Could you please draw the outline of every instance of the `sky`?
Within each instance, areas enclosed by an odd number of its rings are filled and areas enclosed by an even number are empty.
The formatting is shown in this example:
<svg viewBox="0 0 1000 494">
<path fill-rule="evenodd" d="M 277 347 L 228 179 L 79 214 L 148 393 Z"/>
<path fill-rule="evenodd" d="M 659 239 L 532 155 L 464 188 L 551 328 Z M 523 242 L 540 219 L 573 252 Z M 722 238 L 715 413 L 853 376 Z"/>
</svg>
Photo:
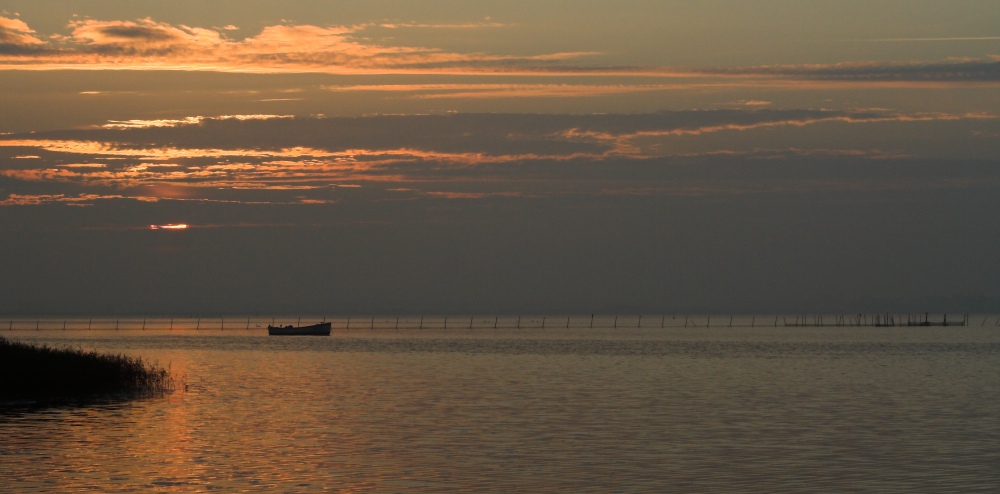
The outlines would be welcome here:
<svg viewBox="0 0 1000 494">
<path fill-rule="evenodd" d="M 844 0 L 836 2 L 789 0 L 524 0 L 219 1 L 7 0 L 0 7 L 0 315 L 446 314 L 1000 312 L 1000 18 L 993 0 Z"/>
</svg>

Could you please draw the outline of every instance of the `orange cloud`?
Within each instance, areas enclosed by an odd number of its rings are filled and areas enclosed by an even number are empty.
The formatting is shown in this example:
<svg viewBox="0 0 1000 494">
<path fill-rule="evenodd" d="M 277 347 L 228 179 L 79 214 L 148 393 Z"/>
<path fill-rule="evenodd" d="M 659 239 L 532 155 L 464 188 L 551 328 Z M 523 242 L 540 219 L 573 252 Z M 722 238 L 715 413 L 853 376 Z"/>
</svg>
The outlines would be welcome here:
<svg viewBox="0 0 1000 494">
<path fill-rule="evenodd" d="M 136 21 L 110 21 L 84 20 L 72 21 L 69 25 L 72 29 L 70 37 L 63 40 L 96 47 L 98 53 L 117 54 L 129 54 L 139 56 L 159 55 L 171 51 L 178 51 L 192 55 L 198 49 L 211 50 L 224 44 L 228 41 L 219 33 L 210 29 L 194 28 L 182 25 L 177 27 L 164 23 L 158 23 L 149 18 Z"/>
<path fill-rule="evenodd" d="M 52 194 L 32 195 L 10 194 L 7 199 L 0 201 L 0 206 L 14 206 L 37 205 L 49 203 L 64 203 L 70 205 L 91 205 L 100 200 L 130 199 L 145 202 L 157 202 L 160 198 L 143 196 L 128 197 L 119 195 L 81 194 L 74 196 L 68 196 L 64 194 Z"/>
<path fill-rule="evenodd" d="M 132 129 L 151 128 L 174 127 L 189 125 L 196 125 L 201 123 L 209 117 L 196 116 L 178 119 L 142 120 L 138 119 L 119 121 L 113 120 L 101 126 L 102 128 L 115 129 Z M 252 120 L 264 120 L 288 118 L 295 117 L 291 115 L 249 114 L 247 115 L 226 115 L 211 117 L 211 120 L 237 120 L 241 121 Z"/>
<path fill-rule="evenodd" d="M 993 114 L 897 113 L 875 110 L 849 112 L 813 110 L 714 110 L 632 115 L 475 115 L 392 117 L 373 117 L 241 123 L 233 121 L 220 128 L 231 148 L 196 147 L 205 142 L 199 128 L 209 117 L 194 117 L 164 121 L 130 121 L 124 126 L 53 133 L 10 135 L 0 139 L 0 147 L 12 147 L 11 154 L 44 151 L 42 160 L 8 161 L 0 176 L 33 184 L 19 184 L 21 193 L 36 192 L 47 183 L 55 190 L 111 189 L 118 193 L 139 189 L 142 196 L 168 200 L 212 200 L 220 202 L 248 203 L 234 198 L 269 190 L 286 201 L 291 194 L 277 191 L 312 191 L 305 200 L 326 201 L 352 187 L 371 187 L 365 198 L 386 190 L 413 190 L 412 198 L 424 195 L 415 189 L 435 191 L 426 197 L 471 199 L 503 195 L 494 191 L 471 190 L 457 184 L 544 183 L 546 188 L 613 175 L 609 168 L 634 169 L 687 159 L 698 163 L 718 161 L 711 159 L 779 160 L 806 157 L 854 157 L 867 160 L 892 160 L 909 158 L 914 149 L 835 149 L 846 145 L 839 140 L 802 149 L 789 146 L 786 140 L 762 139 L 755 149 L 733 149 L 719 137 L 687 138 L 693 136 L 825 124 L 843 127 L 884 123 L 996 119 Z M 8 204 L 86 201 L 27 195 L 8 199 Z M 360 141 L 336 138 L 346 129 L 357 130 Z M 269 118 L 273 116 L 226 116 L 229 120 Z M 267 143 L 265 148 L 240 148 L 238 144 Z M 396 129 L 412 129 L 409 134 L 396 136 Z M 365 128 L 380 135 L 368 140 Z M 165 127 L 169 130 L 145 131 L 148 127 Z M 343 149 L 354 142 L 365 147 Z M 47 139 L 46 135 L 78 138 Z M 225 193 L 225 200 L 210 198 Z"/>
<path fill-rule="evenodd" d="M 367 24 L 352 26 L 274 25 L 265 27 L 257 35 L 243 39 L 230 38 L 229 28 L 203 28 L 169 24 L 146 18 L 134 21 L 85 19 L 69 22 L 69 35 L 54 35 L 50 43 L 28 34 L 35 32 L 19 20 L 5 18 L 0 27 L 0 42 L 12 47 L 0 52 L 0 67 L 38 70 L 57 69 L 106 70 L 178 70 L 264 73 L 283 72 L 356 73 L 417 72 L 452 71 L 456 68 L 496 64 L 507 66 L 576 59 L 591 53 L 555 53 L 521 56 L 452 52 L 432 47 L 380 45 L 369 41 L 362 31 L 379 25 Z M 459 25 L 413 25 L 409 27 L 455 27 Z"/>
<path fill-rule="evenodd" d="M 45 70 L 169 70 L 250 73 L 409 74 L 562 76 L 567 77 L 592 76 L 652 77 L 685 80 L 674 88 L 724 87 L 728 83 L 748 87 L 785 87 L 802 90 L 842 87 L 960 87 L 968 84 L 993 87 L 1000 84 L 1000 62 L 994 57 L 933 62 L 864 62 L 712 68 L 567 65 L 600 52 L 574 51 L 528 55 L 509 55 L 473 52 L 459 52 L 427 46 L 394 46 L 372 40 L 393 38 L 373 36 L 370 30 L 411 28 L 462 29 L 493 29 L 506 27 L 491 21 L 443 24 L 397 23 L 371 23 L 348 26 L 282 25 L 267 26 L 254 36 L 238 39 L 235 26 L 205 28 L 171 24 L 147 18 L 135 20 L 74 20 L 68 24 L 68 33 L 40 36 L 20 19 L 0 17 L 0 69 Z M 538 86 L 513 92 L 513 88 L 477 89 L 473 92 L 445 91 L 427 97 L 488 97 L 583 96 L 614 93 L 615 89 L 581 89 Z"/>
<path fill-rule="evenodd" d="M 726 131 L 735 131 L 739 132 L 765 128 L 786 127 L 803 127 L 822 123 L 837 122 L 854 124 L 861 123 L 904 122 L 952 121 L 966 119 L 997 119 L 996 115 L 984 113 L 950 114 L 941 113 L 920 113 L 916 114 L 897 114 L 883 115 L 879 114 L 857 115 L 832 114 L 828 116 L 777 120 L 768 120 L 742 124 L 733 123 L 668 129 L 644 130 L 626 133 L 572 129 L 561 132 L 561 136 L 569 140 L 587 141 L 604 143 L 614 149 L 610 154 L 633 156 L 650 156 L 650 150 L 639 145 L 638 140 L 644 138 L 683 136 L 695 136 Z"/>
<path fill-rule="evenodd" d="M 252 157 L 339 157 L 348 158 L 360 153 L 353 150 L 338 152 L 332 152 L 304 147 L 283 148 L 278 150 L 236 149 L 181 148 L 171 147 L 147 148 L 133 148 L 107 142 L 71 140 L 21 139 L 0 140 L 0 147 L 32 147 L 52 152 L 74 154 L 83 154 L 99 156 L 105 159 L 112 157 L 129 157 L 148 160 L 168 160 L 198 158 Z"/>
<path fill-rule="evenodd" d="M 34 36 L 35 31 L 19 19 L 0 17 L 0 48 L 5 46 L 9 49 L 19 47 L 32 47 L 46 44 L 46 42 Z"/>
<path fill-rule="evenodd" d="M 671 90 L 678 89 L 691 89 L 688 85 L 665 84 L 630 85 L 626 84 L 612 85 L 546 84 L 411 84 L 407 85 L 362 85 L 324 86 L 323 89 L 334 92 L 378 92 L 401 93 L 424 93 L 411 96 L 420 99 L 442 99 L 446 98 L 465 99 L 525 98 L 546 97 L 581 97 Z"/>
</svg>

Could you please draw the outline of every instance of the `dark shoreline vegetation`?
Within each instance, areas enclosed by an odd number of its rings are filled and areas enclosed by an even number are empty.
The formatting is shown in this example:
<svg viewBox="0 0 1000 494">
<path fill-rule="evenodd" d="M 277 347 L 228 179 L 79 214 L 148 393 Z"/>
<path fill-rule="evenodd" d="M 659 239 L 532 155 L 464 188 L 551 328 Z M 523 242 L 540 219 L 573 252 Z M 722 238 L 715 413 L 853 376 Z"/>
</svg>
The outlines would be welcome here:
<svg viewBox="0 0 1000 494">
<path fill-rule="evenodd" d="M 174 390 L 174 381 L 168 371 L 137 357 L 101 353 L 79 349 L 60 349 L 13 341 L 0 335 L 0 400 L 58 401 L 63 400 L 84 400 L 90 398 L 113 395 L 134 397 L 160 394 Z"/>
</svg>

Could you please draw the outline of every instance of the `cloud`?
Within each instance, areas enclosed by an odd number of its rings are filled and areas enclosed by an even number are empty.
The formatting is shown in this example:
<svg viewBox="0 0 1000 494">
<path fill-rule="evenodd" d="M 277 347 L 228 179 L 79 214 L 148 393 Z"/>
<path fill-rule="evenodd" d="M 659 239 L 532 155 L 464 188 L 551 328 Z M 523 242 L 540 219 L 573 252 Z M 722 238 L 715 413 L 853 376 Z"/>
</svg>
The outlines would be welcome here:
<svg viewBox="0 0 1000 494">
<path fill-rule="evenodd" d="M 141 128 L 160 127 L 173 127 L 185 124 L 196 124 L 201 121 L 201 117 L 187 117 L 184 119 L 170 119 L 148 120 L 130 120 L 120 121 L 112 120 L 101 127 L 112 129 Z"/>
<path fill-rule="evenodd" d="M 556 194 L 637 194 L 643 190 L 666 194 L 715 194 L 727 190 L 755 191 L 782 190 L 790 181 L 821 189 L 829 176 L 798 180 L 796 168 L 783 169 L 786 175 L 764 179 L 782 182 L 783 186 L 744 180 L 742 169 L 763 170 L 775 163 L 807 163 L 814 170 L 845 162 L 884 163 L 915 161 L 922 138 L 910 138 L 902 148 L 897 141 L 873 141 L 865 137 L 890 129 L 897 135 L 906 126 L 920 124 L 925 137 L 947 126 L 960 126 L 968 136 L 978 121 L 997 117 L 983 114 L 901 113 L 883 110 L 776 110 L 745 108 L 741 109 L 680 111 L 639 114 L 544 115 L 540 114 L 473 114 L 292 118 L 269 115 L 232 115 L 164 120 L 116 122 L 104 127 L 0 136 L 0 186 L 17 197 L 7 199 L 9 204 L 68 202 L 79 193 L 240 204 L 319 204 L 339 201 L 339 193 L 352 200 L 402 197 L 392 192 L 413 191 L 403 198 L 489 199 L 516 195 L 525 198 Z M 929 186 L 925 175 L 909 183 L 907 170 L 901 186 Z M 955 180 L 948 187 L 971 187 L 975 181 Z M 851 184 L 862 178 L 838 175 L 837 180 Z M 724 172 L 711 168 L 719 162 L 735 168 Z M 976 186 L 989 187 L 993 179 L 988 175 Z M 29 155 L 38 159 L 12 159 Z M 874 183 L 887 184 L 885 176 Z"/>
<path fill-rule="evenodd" d="M 759 66 L 739 68 L 704 70 L 704 75 L 722 75 L 735 76 L 770 77 L 800 80 L 848 81 L 867 82 L 1000 82 L 1000 61 L 993 59 L 978 59 L 974 58 L 936 62 L 855 62 L 832 64 Z"/>
<path fill-rule="evenodd" d="M 110 121 L 106 124 L 102 125 L 103 128 L 112 129 L 133 129 L 163 127 L 175 127 L 185 125 L 197 125 L 203 122 L 207 118 L 202 116 L 196 116 L 194 117 L 186 117 L 182 119 L 169 119 L 147 120 L 136 119 L 120 121 L 114 120 Z M 287 118 L 293 118 L 292 115 L 249 114 L 247 115 L 226 115 L 211 117 L 212 120 L 237 120 L 241 121 L 248 120 L 265 120 Z"/>
<path fill-rule="evenodd" d="M 121 200 L 125 199 L 143 202 L 157 202 L 159 199 L 155 197 L 147 197 L 141 196 L 129 197 L 118 195 L 80 194 L 76 196 L 68 196 L 64 194 L 49 194 L 33 195 L 11 194 L 5 199 L 0 202 L 0 206 L 17 206 L 38 205 L 52 203 L 60 203 L 78 206 L 86 206 L 93 205 L 96 201 L 111 200 Z"/>
<path fill-rule="evenodd" d="M 373 42 L 364 34 L 366 30 L 380 27 L 461 28 L 466 29 L 499 27 L 492 23 L 452 24 L 408 24 L 392 25 L 365 24 L 353 26 L 277 25 L 265 26 L 257 35 L 241 39 L 231 37 L 232 27 L 204 28 L 170 24 L 147 18 L 135 20 L 103 20 L 85 19 L 70 21 L 68 35 L 53 35 L 48 42 L 31 35 L 35 32 L 20 20 L 0 18 L 0 68 L 107 70 L 173 70 L 266 73 L 284 72 L 345 73 L 422 72 L 499 65 L 507 67 L 556 62 L 584 57 L 590 53 L 551 53 L 532 55 L 497 55 L 481 53 L 459 53 L 432 47 L 383 45 Z"/>
<path fill-rule="evenodd" d="M 182 25 L 177 27 L 146 18 L 135 21 L 112 21 L 78 20 L 70 23 L 71 31 L 69 41 L 82 45 L 97 47 L 96 51 L 102 53 L 126 53 L 144 56 L 168 53 L 172 51 L 192 51 L 196 48 L 212 49 L 224 44 L 227 40 L 215 30 L 188 27 Z"/>
<path fill-rule="evenodd" d="M 68 34 L 39 35 L 20 19 L 0 17 L 0 69 L 153 70 L 204 71 L 246 73 L 421 74 L 457 75 L 470 74 L 579 77 L 600 76 L 671 78 L 673 85 L 586 86 L 582 85 L 509 85 L 430 88 L 424 85 L 422 98 L 472 98 L 585 96 L 642 91 L 714 87 L 756 87 L 800 89 L 819 89 L 846 85 L 884 87 L 950 87 L 963 84 L 995 85 L 1000 82 L 1000 63 L 996 56 L 926 62 L 862 62 L 734 67 L 730 68 L 692 67 L 583 65 L 579 61 L 603 52 L 573 51 L 517 55 L 455 51 L 429 46 L 392 45 L 392 37 L 373 36 L 372 29 L 495 29 L 508 27 L 491 21 L 464 23 L 372 23 L 344 26 L 321 26 L 290 23 L 266 26 L 257 34 L 243 38 L 236 37 L 234 26 L 206 28 L 160 22 L 150 18 L 131 20 L 71 20 Z M 992 40 L 992 37 L 948 38 L 904 38 L 880 41 L 959 41 Z"/>
<path fill-rule="evenodd" d="M 385 85 L 328 85 L 321 88 L 333 92 L 366 92 L 409 93 L 411 97 L 419 99 L 493 99 L 498 98 L 585 97 L 673 90 L 678 89 L 690 89 L 690 86 L 673 84 L 618 84 L 614 85 L 574 84 L 476 84 L 463 83 L 459 84 L 407 84 Z"/>
<path fill-rule="evenodd" d="M 40 47 L 47 43 L 34 35 L 35 31 L 19 19 L 4 17 L 0 16 L 0 57 L 7 55 L 23 55 L 37 52 Z"/>
<path fill-rule="evenodd" d="M 62 164 L 59 166 L 66 168 L 93 168 L 91 169 L 107 168 L 107 165 L 102 163 L 69 163 L 67 164 Z"/>
<path fill-rule="evenodd" d="M 889 113 L 821 111 L 792 113 L 780 111 L 774 112 L 764 110 L 756 112 L 728 112 L 723 114 L 731 117 L 731 121 L 718 123 L 706 122 L 696 125 L 640 129 L 627 132 L 623 132 L 595 127 L 570 129 L 562 133 L 565 138 L 572 141 L 578 140 L 604 143 L 614 150 L 610 153 L 624 155 L 647 156 L 651 153 L 648 148 L 641 145 L 640 140 L 653 137 L 698 136 L 722 132 L 743 132 L 752 130 L 785 127 L 804 127 L 818 124 L 835 122 L 853 124 L 896 122 L 916 122 L 953 121 L 967 119 L 996 119 L 996 115 L 986 114 L 956 114 L 934 113 L 896 114 Z M 773 118 L 784 116 L 791 118 Z"/>
</svg>

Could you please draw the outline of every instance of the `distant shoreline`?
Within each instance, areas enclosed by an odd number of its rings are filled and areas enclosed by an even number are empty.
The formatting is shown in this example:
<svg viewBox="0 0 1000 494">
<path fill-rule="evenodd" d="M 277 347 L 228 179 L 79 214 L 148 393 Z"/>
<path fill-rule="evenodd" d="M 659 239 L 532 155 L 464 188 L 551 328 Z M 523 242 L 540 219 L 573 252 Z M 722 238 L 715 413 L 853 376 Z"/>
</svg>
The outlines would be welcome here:
<svg viewBox="0 0 1000 494">
<path fill-rule="evenodd" d="M 576 314 L 419 314 L 401 315 L 389 314 L 345 315 L 261 316 L 231 315 L 207 317 L 148 316 L 130 317 L 111 316 L 103 317 L 0 317 L 0 334 L 6 330 L 10 332 L 52 330 L 90 331 L 127 330 L 154 331 L 192 330 L 197 331 L 241 331 L 264 330 L 269 326 L 296 326 L 330 322 L 334 331 L 357 329 L 382 330 L 423 329 L 550 329 L 589 328 L 597 329 L 656 328 L 668 329 L 721 327 L 740 328 L 787 327 L 913 327 L 1000 326 L 1000 313 L 921 312 L 917 313 L 884 312 L 767 314 L 763 313 L 730 314 L 714 313 L 690 314 L 679 313 L 655 314 L 636 312 Z"/>
</svg>

